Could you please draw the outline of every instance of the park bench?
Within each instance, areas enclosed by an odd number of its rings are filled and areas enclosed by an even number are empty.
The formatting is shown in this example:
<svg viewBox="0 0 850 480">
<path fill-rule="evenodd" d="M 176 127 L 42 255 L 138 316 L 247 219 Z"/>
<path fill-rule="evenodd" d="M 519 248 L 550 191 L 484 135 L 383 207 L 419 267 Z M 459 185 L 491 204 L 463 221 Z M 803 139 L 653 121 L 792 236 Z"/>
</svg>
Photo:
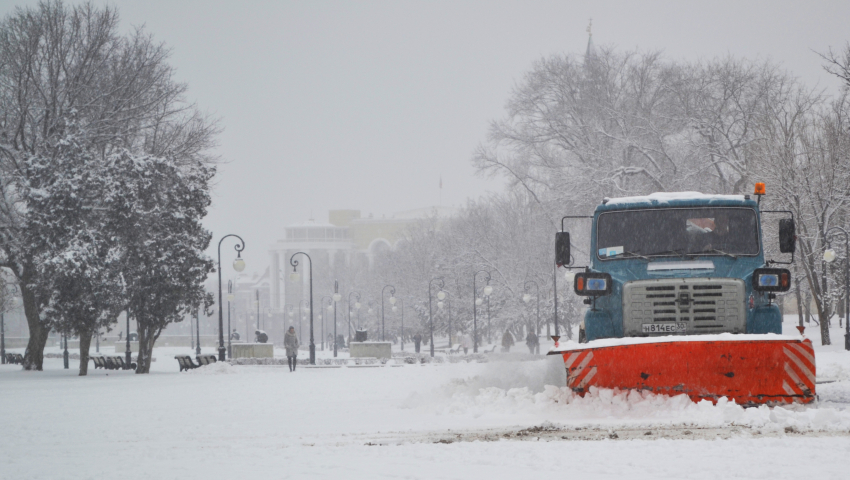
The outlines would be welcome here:
<svg viewBox="0 0 850 480">
<path fill-rule="evenodd" d="M 89 358 L 94 362 L 94 365 L 95 369 L 100 368 L 106 369 L 107 367 L 105 357 L 97 355 L 99 356 L 93 356 Z"/>
<path fill-rule="evenodd" d="M 125 370 L 130 369 L 134 370 L 138 367 L 136 363 L 132 363 L 128 366 L 125 361 L 123 356 L 105 356 L 105 368 L 113 370 Z"/>
<path fill-rule="evenodd" d="M 203 366 L 211 364 L 216 362 L 216 359 L 215 355 L 211 354 L 206 354 L 208 355 L 197 355 L 196 357 L 199 366 Z"/>
<path fill-rule="evenodd" d="M 24 360 L 22 354 L 12 353 L 6 353 L 6 363 L 13 364 L 20 364 L 22 365 Z"/>
<path fill-rule="evenodd" d="M 189 355 L 176 355 L 174 358 L 178 361 L 180 372 L 191 369 L 197 368 L 199 365 L 194 364 L 194 363 Z"/>
</svg>

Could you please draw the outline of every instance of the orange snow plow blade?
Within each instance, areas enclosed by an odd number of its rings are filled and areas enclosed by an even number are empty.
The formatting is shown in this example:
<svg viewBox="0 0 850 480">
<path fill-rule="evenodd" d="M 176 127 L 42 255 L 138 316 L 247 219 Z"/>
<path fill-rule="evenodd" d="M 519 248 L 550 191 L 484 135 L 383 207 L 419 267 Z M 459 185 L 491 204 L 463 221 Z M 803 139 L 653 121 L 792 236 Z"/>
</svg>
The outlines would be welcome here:
<svg viewBox="0 0 850 480">
<path fill-rule="evenodd" d="M 815 358 L 811 341 L 802 339 L 753 340 L 697 340 L 652 342 L 649 338 L 639 343 L 593 347 L 593 342 L 572 348 L 566 347 L 549 353 L 563 355 L 567 373 L 567 385 L 582 397 L 590 387 L 647 390 L 668 395 L 687 394 L 694 401 L 706 399 L 716 403 L 718 398 L 727 397 L 739 404 L 810 403 L 815 399 Z"/>
</svg>

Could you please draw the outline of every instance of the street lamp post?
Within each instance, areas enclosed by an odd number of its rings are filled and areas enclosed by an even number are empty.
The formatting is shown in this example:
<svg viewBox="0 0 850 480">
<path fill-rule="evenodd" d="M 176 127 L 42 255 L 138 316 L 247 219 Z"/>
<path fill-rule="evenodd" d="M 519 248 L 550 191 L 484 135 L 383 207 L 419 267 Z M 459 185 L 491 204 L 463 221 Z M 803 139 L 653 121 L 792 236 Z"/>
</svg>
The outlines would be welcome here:
<svg viewBox="0 0 850 480">
<path fill-rule="evenodd" d="M 200 339 L 199 326 L 199 320 L 200 304 L 196 312 L 196 316 L 195 320 L 196 326 L 196 355 L 200 355 L 201 353 Z M 127 345 L 127 357 L 130 358 L 130 346 L 128 340 Z M 129 325 L 129 319 L 128 322 Z M 129 332 L 129 326 L 128 329 Z"/>
<path fill-rule="evenodd" d="M 259 289 L 255 289 L 255 295 L 256 319 L 256 330 L 263 330 L 261 327 L 260 303 L 259 293 Z"/>
<path fill-rule="evenodd" d="M 434 350 L 433 319 L 432 306 L 431 307 L 432 294 L 431 296 L 433 282 L 438 281 L 439 283 L 438 288 L 441 289 L 438 295 L 441 294 L 445 297 L 445 293 L 441 291 L 445 284 L 444 280 L 440 277 L 433 279 L 429 282 L 428 296 L 429 298 L 429 309 L 430 331 L 430 356 L 434 358 Z"/>
<path fill-rule="evenodd" d="M 478 352 L 477 318 L 477 307 L 483 303 L 482 299 L 478 297 L 476 282 L 478 274 L 482 272 L 486 274 L 486 280 L 488 288 L 490 279 L 491 281 L 491 276 L 489 272 L 485 270 L 476 271 L 473 277 L 473 350 L 474 354 Z"/>
<path fill-rule="evenodd" d="M 131 354 L 130 331 L 130 316 L 128 312 L 126 312 L 126 326 L 127 332 L 126 339 L 125 362 L 125 368 L 129 370 L 131 363 Z M 67 344 L 67 338 L 66 340 L 66 346 Z"/>
<path fill-rule="evenodd" d="M 228 327 L 227 330 L 228 334 L 227 347 L 227 356 L 229 359 L 232 358 L 232 343 L 231 320 L 231 303 L 234 298 L 232 291 L 232 281 L 228 279 L 228 285 L 227 304 L 228 308 L 227 323 Z"/>
<path fill-rule="evenodd" d="M 224 239 L 232 236 L 240 240 L 234 247 L 237 253 L 237 258 L 233 261 L 233 268 L 238 272 L 244 271 L 245 263 L 241 256 L 241 252 L 245 247 L 245 243 L 243 239 L 237 235 L 233 234 L 228 234 L 221 238 L 218 244 L 218 282 L 219 330 L 219 352 L 218 361 L 225 361 L 225 351 L 223 333 L 223 315 L 222 292 L 221 253 L 221 244 Z M 227 333 L 229 337 L 230 332 Z M 129 334 L 129 326 L 128 331 Z"/>
<path fill-rule="evenodd" d="M 529 285 L 534 285 L 536 289 L 537 304 L 536 313 L 536 319 L 535 336 L 539 335 L 540 326 L 539 323 L 540 319 L 539 298 L 539 286 L 534 280 L 530 280 L 525 282 L 524 288 L 526 292 L 523 296 L 523 300 L 526 304 L 531 300 L 529 292 L 527 293 L 529 289 Z"/>
<path fill-rule="evenodd" d="M 845 307 L 844 311 L 845 315 L 845 350 L 850 351 L 850 235 L 846 230 L 841 227 L 836 226 L 831 228 L 826 232 L 825 236 L 828 243 L 828 238 L 831 232 L 836 231 L 842 233 L 845 239 Z M 831 249 L 824 252 L 824 260 L 828 262 L 834 261 L 835 257 L 835 252 Z"/>
<path fill-rule="evenodd" d="M 438 300 L 437 304 L 438 308 L 438 311 L 442 311 L 443 308 L 446 307 L 448 312 L 448 326 L 447 330 L 448 336 L 448 347 L 450 351 L 452 345 L 451 336 L 451 315 L 450 302 L 445 291 L 440 291 L 437 295 Z M 445 304 L 448 303 L 448 305 Z"/>
<path fill-rule="evenodd" d="M 389 286 L 391 295 L 390 301 L 391 305 L 395 305 L 395 287 L 391 285 L 387 285 L 383 287 L 382 292 L 381 320 L 382 332 L 382 339 L 381 337 L 382 342 L 385 341 L 385 328 L 384 307 L 384 300 L 385 294 L 384 292 Z"/>
<path fill-rule="evenodd" d="M 404 351 L 404 325 L 403 321 L 404 317 L 403 299 L 396 299 L 401 302 L 401 334 L 400 341 L 401 351 Z M 392 308 L 393 312 L 397 311 L 396 305 L 393 305 Z M 391 298 L 391 303 L 395 303 L 392 300 Z"/>
<path fill-rule="evenodd" d="M 69 358 L 68 345 L 67 334 L 63 333 L 64 346 L 63 361 L 64 365 L 64 369 L 69 369 Z M 128 349 L 129 351 L 129 346 Z"/>
<path fill-rule="evenodd" d="M 321 350 L 324 351 L 326 342 L 325 335 L 325 322 L 322 311 L 322 308 L 320 308 L 319 312 L 319 318 L 321 325 L 322 329 L 321 336 Z M 328 309 L 327 308 L 328 315 L 333 309 L 333 304 L 332 297 L 326 295 L 321 298 L 320 303 L 321 307 L 327 305 Z M 328 299 L 326 304 L 325 299 Z"/>
<path fill-rule="evenodd" d="M 335 280 L 334 285 L 334 293 L 332 297 L 334 304 L 333 303 L 334 319 L 334 323 L 333 346 L 333 353 L 334 357 L 337 357 L 337 347 L 338 349 L 337 340 L 337 304 L 342 298 L 339 293 L 338 282 L 339 281 Z"/>
<path fill-rule="evenodd" d="M 357 302 L 355 302 L 354 306 L 358 311 L 360 307 L 359 299 L 361 299 L 361 295 L 357 291 L 353 291 L 349 293 L 348 300 L 348 332 L 349 334 L 348 339 L 349 347 L 351 342 L 351 322 L 352 308 L 351 299 L 352 295 L 356 295 Z M 359 314 L 358 317 L 359 320 Z"/>
<path fill-rule="evenodd" d="M 297 274 L 298 261 L 295 260 L 295 256 L 300 254 L 305 256 L 309 261 L 310 266 L 309 269 L 310 280 L 309 285 L 309 299 L 310 305 L 309 309 L 310 313 L 310 342 L 309 346 L 310 362 L 311 365 L 315 365 L 315 348 L 313 324 L 313 293 L 312 262 L 311 256 L 304 252 L 295 252 L 290 259 L 290 263 L 293 267 L 293 274 Z"/>
</svg>

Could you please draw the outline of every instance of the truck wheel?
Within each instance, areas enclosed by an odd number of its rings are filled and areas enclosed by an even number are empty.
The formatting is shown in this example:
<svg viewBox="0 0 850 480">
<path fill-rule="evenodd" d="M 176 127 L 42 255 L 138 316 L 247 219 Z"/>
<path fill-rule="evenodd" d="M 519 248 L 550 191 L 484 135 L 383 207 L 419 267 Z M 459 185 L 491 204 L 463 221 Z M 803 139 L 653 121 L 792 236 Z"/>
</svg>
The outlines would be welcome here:
<svg viewBox="0 0 850 480">
<path fill-rule="evenodd" d="M 581 343 L 587 343 L 586 334 L 584 329 L 580 329 L 579 331 L 578 338 L 578 342 Z"/>
</svg>

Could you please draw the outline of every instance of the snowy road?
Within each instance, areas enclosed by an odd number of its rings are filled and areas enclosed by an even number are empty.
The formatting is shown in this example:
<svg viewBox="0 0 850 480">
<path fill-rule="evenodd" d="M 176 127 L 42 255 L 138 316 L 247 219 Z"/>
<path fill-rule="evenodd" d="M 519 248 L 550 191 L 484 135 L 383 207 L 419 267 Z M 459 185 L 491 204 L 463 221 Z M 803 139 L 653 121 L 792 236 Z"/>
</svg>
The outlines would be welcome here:
<svg viewBox="0 0 850 480">
<path fill-rule="evenodd" d="M 695 404 L 684 398 L 602 391 L 583 399 L 553 385 L 563 385 L 563 368 L 557 356 L 538 361 L 367 368 L 305 369 L 290 374 L 285 367 L 215 365 L 181 375 L 172 356 L 187 349 L 157 349 L 153 374 L 145 376 L 98 370 L 85 379 L 61 368 L 61 359 L 48 359 L 43 373 L 25 373 L 16 366 L 0 366 L 0 479 L 55 478 L 382 478 L 510 478 L 578 475 L 582 478 L 774 478 L 816 475 L 818 479 L 845 478 L 850 457 L 850 355 L 835 346 L 818 350 L 818 371 L 834 382 L 819 386 L 820 402 L 814 407 L 744 409 L 732 404 Z"/>
</svg>

